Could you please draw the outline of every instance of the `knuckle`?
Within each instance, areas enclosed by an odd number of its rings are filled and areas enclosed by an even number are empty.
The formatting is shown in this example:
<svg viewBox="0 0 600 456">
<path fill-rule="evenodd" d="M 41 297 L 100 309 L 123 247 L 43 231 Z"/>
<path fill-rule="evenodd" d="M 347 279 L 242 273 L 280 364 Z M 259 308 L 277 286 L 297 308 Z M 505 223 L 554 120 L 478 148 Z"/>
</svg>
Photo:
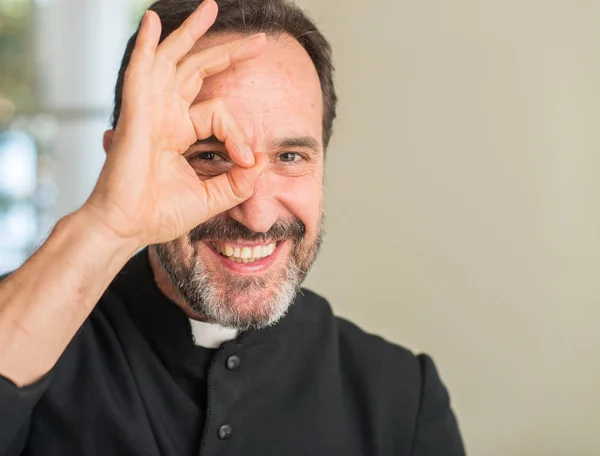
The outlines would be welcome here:
<svg viewBox="0 0 600 456">
<path fill-rule="evenodd" d="M 193 55 L 185 58 L 180 64 L 183 67 L 187 66 L 189 68 L 189 72 L 193 71 L 194 73 L 193 75 L 194 79 L 198 78 L 202 80 L 208 76 L 208 73 L 206 69 L 203 64 L 203 61 L 196 56 L 198 55 Z"/>
<path fill-rule="evenodd" d="M 222 97 L 216 97 L 211 99 L 211 103 L 214 110 L 220 112 L 225 111 L 225 103 Z"/>
<path fill-rule="evenodd" d="M 197 63 L 196 62 L 195 67 L 196 76 L 201 79 L 205 79 L 208 75 L 208 73 L 206 69 L 201 64 Z"/>
<path fill-rule="evenodd" d="M 157 59 L 161 62 L 166 66 L 170 68 L 171 67 L 175 66 L 176 63 L 172 57 L 166 52 L 160 52 L 158 53 L 157 54 Z"/>
<path fill-rule="evenodd" d="M 182 42 L 183 40 L 185 45 L 191 46 L 196 43 L 197 39 L 196 34 L 197 36 L 197 32 L 192 27 L 188 26 L 183 28 L 182 35 Z"/>
</svg>

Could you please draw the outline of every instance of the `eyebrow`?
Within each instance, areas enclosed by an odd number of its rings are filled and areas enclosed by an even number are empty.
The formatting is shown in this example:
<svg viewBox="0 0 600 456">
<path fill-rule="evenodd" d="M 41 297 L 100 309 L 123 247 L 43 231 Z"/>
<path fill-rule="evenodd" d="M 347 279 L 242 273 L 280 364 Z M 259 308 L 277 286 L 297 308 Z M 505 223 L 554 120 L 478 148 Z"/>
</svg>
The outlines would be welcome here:
<svg viewBox="0 0 600 456">
<path fill-rule="evenodd" d="M 308 136 L 301 137 L 297 137 L 283 138 L 275 140 L 270 146 L 275 149 L 296 148 L 296 147 L 303 148 L 311 149 L 316 152 L 320 151 L 320 146 L 318 141 L 314 137 Z"/>
<path fill-rule="evenodd" d="M 301 148 L 311 149 L 315 152 L 319 152 L 321 149 L 319 142 L 314 137 L 308 136 L 300 136 L 298 137 L 290 137 L 275 139 L 270 145 L 270 149 Z M 221 146 L 224 147 L 224 143 L 215 136 L 213 135 L 208 138 L 196 141 L 191 147 L 191 148 L 203 145 Z"/>
</svg>

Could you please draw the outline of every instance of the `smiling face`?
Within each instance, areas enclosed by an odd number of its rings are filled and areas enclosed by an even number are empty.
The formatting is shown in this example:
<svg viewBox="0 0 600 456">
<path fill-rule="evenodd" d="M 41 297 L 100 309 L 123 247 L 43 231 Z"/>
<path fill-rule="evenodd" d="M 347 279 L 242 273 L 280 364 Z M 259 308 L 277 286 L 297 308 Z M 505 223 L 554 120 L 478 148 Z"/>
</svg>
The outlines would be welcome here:
<svg viewBox="0 0 600 456">
<path fill-rule="evenodd" d="M 322 137 L 323 104 L 320 84 L 313 62 L 300 44 L 288 35 L 268 39 L 265 50 L 255 59 L 235 65 L 224 72 L 206 79 L 196 103 L 218 97 L 234 116 L 249 139 L 253 150 L 267 153 L 272 161 L 256 185 L 253 196 L 245 202 L 197 227 L 188 235 L 171 242 L 155 246 L 158 260 L 190 310 L 208 321 L 242 329 L 265 326 L 274 323 L 285 313 L 316 256 L 321 241 L 322 203 L 322 187 L 324 164 Z M 194 144 L 184 155 L 200 179 L 208 179 L 227 171 L 232 165 L 224 145 L 213 137 Z M 220 35 L 201 39 L 195 47 L 195 52 L 239 37 L 235 35 Z"/>
</svg>

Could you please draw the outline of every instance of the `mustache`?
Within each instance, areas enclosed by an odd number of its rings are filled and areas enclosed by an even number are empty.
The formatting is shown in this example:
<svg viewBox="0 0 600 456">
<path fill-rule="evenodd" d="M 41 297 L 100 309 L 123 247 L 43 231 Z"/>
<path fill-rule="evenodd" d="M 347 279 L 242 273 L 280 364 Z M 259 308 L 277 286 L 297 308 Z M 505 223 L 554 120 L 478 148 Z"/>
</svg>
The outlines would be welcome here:
<svg viewBox="0 0 600 456">
<path fill-rule="evenodd" d="M 233 242 L 239 241 L 256 242 L 265 243 L 269 241 L 285 239 L 293 239 L 300 240 L 306 235 L 306 228 L 303 222 L 296 218 L 286 219 L 278 219 L 267 232 L 254 232 L 241 223 L 227 216 L 217 216 L 191 230 L 189 234 L 189 241 L 196 242 L 207 240 L 217 240 Z"/>
</svg>

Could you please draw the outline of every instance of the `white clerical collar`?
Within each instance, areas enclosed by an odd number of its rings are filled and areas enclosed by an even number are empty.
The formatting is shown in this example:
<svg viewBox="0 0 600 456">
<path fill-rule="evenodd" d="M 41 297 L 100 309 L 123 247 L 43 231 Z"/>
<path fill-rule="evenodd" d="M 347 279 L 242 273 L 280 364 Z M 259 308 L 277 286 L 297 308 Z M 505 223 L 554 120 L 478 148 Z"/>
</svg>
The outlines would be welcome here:
<svg viewBox="0 0 600 456">
<path fill-rule="evenodd" d="M 238 331 L 232 328 L 226 328 L 214 323 L 208 323 L 190 319 L 192 333 L 195 341 L 195 345 L 207 348 L 219 348 L 220 345 L 225 342 L 236 338 Z"/>
</svg>

